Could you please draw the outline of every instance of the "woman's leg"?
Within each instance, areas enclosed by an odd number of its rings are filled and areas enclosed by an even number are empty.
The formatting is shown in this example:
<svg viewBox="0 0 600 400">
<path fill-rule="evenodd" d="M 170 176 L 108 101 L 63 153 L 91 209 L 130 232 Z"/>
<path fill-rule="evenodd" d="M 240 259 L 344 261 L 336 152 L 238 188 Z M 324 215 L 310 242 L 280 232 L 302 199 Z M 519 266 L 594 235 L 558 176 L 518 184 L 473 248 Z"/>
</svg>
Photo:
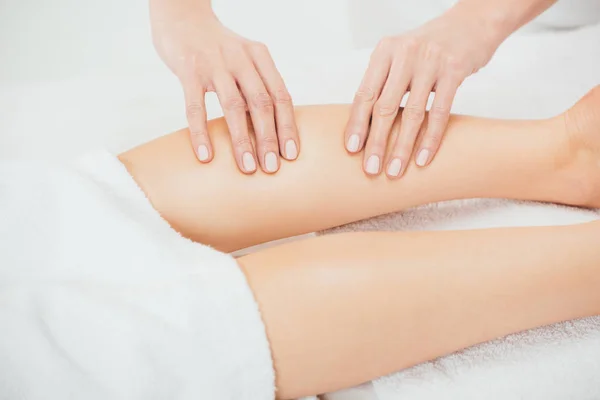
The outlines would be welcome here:
<svg viewBox="0 0 600 400">
<path fill-rule="evenodd" d="M 600 313 L 600 222 L 563 227 L 499 229 L 479 231 L 404 233 L 357 233 L 326 236 L 299 241 L 258 252 L 239 259 L 260 307 L 273 354 L 279 398 L 285 399 L 332 391 L 351 386 L 481 342 L 526 329 Z"/>
<path fill-rule="evenodd" d="M 216 153 L 215 159 L 207 166 L 198 162 L 191 148 L 186 131 L 179 131 L 122 154 L 121 159 L 149 197 L 156 209 L 178 230 L 186 236 L 224 251 L 231 251 L 259 243 L 327 228 L 425 203 L 452 199 L 486 197 L 526 199 L 589 206 L 589 187 L 600 186 L 600 168 L 596 162 L 600 157 L 600 132 L 590 143 L 573 139 L 573 133 L 565 129 L 564 116 L 542 121 L 502 121 L 456 116 L 451 118 L 444 143 L 433 164 L 426 168 L 409 165 L 402 179 L 391 180 L 384 176 L 368 179 L 361 170 L 362 155 L 351 156 L 346 153 L 343 143 L 343 130 L 348 117 L 349 107 L 339 106 L 300 107 L 296 112 L 303 149 L 298 160 L 290 163 L 285 161 L 276 175 L 268 175 L 258 172 L 252 176 L 241 175 L 234 163 L 225 122 L 221 119 L 211 121 L 209 128 Z M 600 105 L 600 90 L 589 96 L 586 104 Z"/>
</svg>

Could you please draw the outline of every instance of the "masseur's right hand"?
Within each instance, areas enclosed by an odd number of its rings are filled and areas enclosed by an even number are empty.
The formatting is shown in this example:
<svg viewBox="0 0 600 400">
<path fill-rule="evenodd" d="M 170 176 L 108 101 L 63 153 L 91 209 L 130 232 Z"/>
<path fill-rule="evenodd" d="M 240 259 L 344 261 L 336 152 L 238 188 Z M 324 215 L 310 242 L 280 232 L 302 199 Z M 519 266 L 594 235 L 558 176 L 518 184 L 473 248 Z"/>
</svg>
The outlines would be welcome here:
<svg viewBox="0 0 600 400">
<path fill-rule="evenodd" d="M 221 24 L 210 8 L 210 1 L 194 0 L 150 0 L 153 40 L 158 53 L 166 64 L 178 77 L 184 90 L 187 120 L 189 124 L 192 145 L 200 162 L 211 162 L 214 153 L 208 133 L 205 103 L 205 92 L 216 91 L 229 128 L 235 157 L 240 170 L 245 173 L 255 173 L 258 163 L 265 172 L 274 173 L 279 169 L 279 154 L 290 161 L 296 159 L 299 151 L 299 141 L 292 103 L 289 93 L 265 45 L 243 38 Z M 256 138 L 255 149 L 249 134 L 246 111 L 249 111 Z"/>
</svg>

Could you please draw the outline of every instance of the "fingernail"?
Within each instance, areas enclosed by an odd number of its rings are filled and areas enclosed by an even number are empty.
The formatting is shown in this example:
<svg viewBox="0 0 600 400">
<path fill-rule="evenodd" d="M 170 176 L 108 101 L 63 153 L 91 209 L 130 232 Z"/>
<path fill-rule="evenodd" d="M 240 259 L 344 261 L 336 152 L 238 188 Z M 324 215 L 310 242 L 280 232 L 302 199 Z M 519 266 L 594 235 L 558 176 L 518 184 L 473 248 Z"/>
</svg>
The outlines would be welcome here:
<svg viewBox="0 0 600 400">
<path fill-rule="evenodd" d="M 356 134 L 354 134 L 349 137 L 347 144 L 347 150 L 351 152 L 357 152 L 359 147 L 360 141 L 360 137 Z"/>
<path fill-rule="evenodd" d="M 394 158 L 389 165 L 387 170 L 387 174 L 390 176 L 394 176 L 394 177 L 398 176 L 401 170 L 402 164 L 401 160 L 397 158 Z"/>
<path fill-rule="evenodd" d="M 296 159 L 298 154 L 297 147 L 295 141 L 290 139 L 286 142 L 285 146 L 285 150 L 286 158 L 289 160 L 294 160 Z"/>
<path fill-rule="evenodd" d="M 209 154 L 208 149 L 206 145 L 200 145 L 197 150 L 199 160 L 201 161 L 205 161 L 208 160 L 209 156 Z"/>
<path fill-rule="evenodd" d="M 422 149 L 419 153 L 417 159 L 416 158 L 416 163 L 417 165 L 422 167 L 426 165 L 429 159 L 430 153 L 431 152 L 427 149 Z"/>
<path fill-rule="evenodd" d="M 268 173 L 269 172 L 276 172 L 278 164 L 277 159 L 277 155 L 273 152 L 268 152 L 265 156 L 265 165 Z"/>
<path fill-rule="evenodd" d="M 252 172 L 256 170 L 256 164 L 254 158 L 250 152 L 245 152 L 242 157 L 243 166 L 245 171 L 248 172 Z"/>
<path fill-rule="evenodd" d="M 379 168 L 380 160 L 378 156 L 374 155 L 373 155 L 368 158 L 366 168 L 366 172 L 373 175 L 378 173 L 379 172 Z"/>
</svg>

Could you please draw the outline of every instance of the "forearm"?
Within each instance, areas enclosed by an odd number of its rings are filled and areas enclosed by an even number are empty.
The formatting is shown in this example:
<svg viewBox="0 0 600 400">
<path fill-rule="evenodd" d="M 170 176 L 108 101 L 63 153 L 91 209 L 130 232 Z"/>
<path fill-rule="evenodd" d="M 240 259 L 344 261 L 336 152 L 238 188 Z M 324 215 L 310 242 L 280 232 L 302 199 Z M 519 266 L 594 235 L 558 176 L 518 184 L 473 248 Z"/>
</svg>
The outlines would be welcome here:
<svg viewBox="0 0 600 400">
<path fill-rule="evenodd" d="M 485 28 L 485 32 L 489 35 L 488 39 L 491 45 L 497 47 L 509 36 L 515 31 L 522 26 L 533 19 L 554 4 L 558 0 L 461 0 L 447 13 L 459 15 L 482 24 Z"/>
<path fill-rule="evenodd" d="M 290 398 L 336 390 L 354 385 L 478 343 L 523 330 L 600 313 L 600 232 L 598 222 L 578 226 L 487 230 L 483 231 L 400 233 L 362 233 L 335 235 L 295 242 L 242 257 L 240 261 L 259 304 L 272 348 L 280 397 Z"/>
<path fill-rule="evenodd" d="M 390 180 L 384 175 L 374 178 L 365 177 L 361 170 L 362 155 L 349 156 L 344 149 L 343 132 L 349 113 L 348 105 L 299 107 L 296 116 L 303 149 L 297 161 L 283 163 L 278 174 L 269 175 L 258 172 L 251 177 L 239 173 L 232 157 L 230 139 L 223 119 L 210 121 L 209 130 L 215 149 L 215 159 L 208 165 L 200 164 L 193 153 L 185 130 L 166 136 L 125 153 L 120 157 L 162 216 L 185 236 L 225 251 L 230 251 L 263 242 L 315 231 L 430 202 L 463 198 L 494 197 L 572 203 L 568 196 L 575 196 L 562 172 L 565 136 L 556 121 L 548 120 L 535 122 L 499 121 L 457 116 L 451 118 L 445 141 L 435 162 L 427 168 L 416 168 L 412 162 L 400 180 Z"/>
<path fill-rule="evenodd" d="M 198 17 L 214 17 L 211 0 L 149 0 L 150 11 L 150 15 L 153 27 L 156 28 L 160 25 L 162 21 L 166 20 L 170 21 L 175 20 L 184 20 L 190 18 L 191 16 Z"/>
</svg>

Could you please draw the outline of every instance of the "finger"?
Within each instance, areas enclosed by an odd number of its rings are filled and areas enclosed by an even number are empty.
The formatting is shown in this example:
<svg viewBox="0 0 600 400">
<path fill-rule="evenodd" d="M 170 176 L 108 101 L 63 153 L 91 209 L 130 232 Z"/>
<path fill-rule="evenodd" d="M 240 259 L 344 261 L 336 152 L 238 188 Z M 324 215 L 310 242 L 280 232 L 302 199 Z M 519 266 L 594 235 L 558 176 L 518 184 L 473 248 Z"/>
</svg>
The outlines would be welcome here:
<svg viewBox="0 0 600 400">
<path fill-rule="evenodd" d="M 207 124 L 207 117 L 205 105 L 205 89 L 197 82 L 183 83 L 184 94 L 186 107 L 186 115 L 189 127 L 192 147 L 199 161 L 206 163 L 211 161 L 213 157 L 212 147 L 208 133 Z"/>
<path fill-rule="evenodd" d="M 426 112 L 427 101 L 433 87 L 435 79 L 435 70 L 434 63 L 429 62 L 416 66 L 415 71 L 418 71 L 413 78 L 411 85 L 411 89 L 406 106 L 402 113 L 399 136 L 397 142 L 398 147 L 396 156 L 400 157 L 402 163 L 408 162 L 413 151 L 414 145 L 425 116 Z M 424 153 L 417 155 L 417 159 L 428 156 Z"/>
<path fill-rule="evenodd" d="M 448 79 L 445 79 L 438 82 L 433 103 L 429 113 L 427 128 L 420 144 L 420 148 L 416 154 L 424 154 L 421 166 L 426 166 L 432 161 L 438 150 L 445 132 L 450 115 L 451 106 L 458 87 L 458 84 Z"/>
<path fill-rule="evenodd" d="M 281 155 L 288 160 L 295 160 L 299 153 L 300 144 L 297 125 L 295 119 L 295 114 L 291 97 L 279 72 L 266 46 L 259 43 L 252 48 L 251 52 L 255 66 L 273 100 L 275 111 L 276 132 L 278 138 Z"/>
<path fill-rule="evenodd" d="M 279 145 L 276 133 L 273 102 L 260 76 L 251 62 L 247 60 L 237 65 L 235 74 L 239 85 L 247 101 L 249 111 L 254 128 L 256 143 L 256 151 L 262 170 L 268 173 L 275 173 L 279 168 Z"/>
<path fill-rule="evenodd" d="M 223 74 L 219 76 L 214 80 L 214 84 L 218 98 L 223 109 L 224 115 L 230 132 L 235 159 L 239 169 L 245 173 L 250 174 L 256 172 L 256 162 L 252 142 L 249 135 L 246 117 L 246 104 L 232 76 Z"/>
<path fill-rule="evenodd" d="M 402 160 L 409 160 L 410 154 L 405 158 L 398 155 L 397 153 L 399 133 L 400 133 L 401 119 L 397 118 L 394 122 L 391 129 L 391 134 L 390 141 L 392 148 L 386 169 L 386 175 L 390 178 L 397 178 L 403 175 L 403 174 L 408 164 L 408 162 Z"/>
<path fill-rule="evenodd" d="M 376 175 L 380 173 L 380 166 L 383 162 L 390 132 L 399 110 L 401 101 L 408 86 L 411 70 L 407 68 L 404 60 L 393 61 L 390 72 L 380 97 L 375 103 L 373 111 L 372 121 L 365 149 L 363 168 L 367 174 Z"/>
<path fill-rule="evenodd" d="M 380 94 L 388 75 L 391 63 L 389 56 L 383 51 L 376 51 L 372 57 L 368 68 L 353 101 L 350 117 L 345 132 L 345 142 L 347 151 L 351 153 L 357 153 L 362 149 L 368 133 L 370 121 L 374 105 L 376 100 Z"/>
<path fill-rule="evenodd" d="M 413 152 L 414 145 L 424 118 L 427 101 L 433 84 L 431 83 L 429 78 L 423 79 L 421 81 L 413 80 L 412 88 L 405 108 L 401 116 L 400 129 L 388 165 L 386 172 L 389 177 L 394 178 L 400 176 L 404 172 Z M 399 164 L 401 169 L 396 168 Z"/>
</svg>

